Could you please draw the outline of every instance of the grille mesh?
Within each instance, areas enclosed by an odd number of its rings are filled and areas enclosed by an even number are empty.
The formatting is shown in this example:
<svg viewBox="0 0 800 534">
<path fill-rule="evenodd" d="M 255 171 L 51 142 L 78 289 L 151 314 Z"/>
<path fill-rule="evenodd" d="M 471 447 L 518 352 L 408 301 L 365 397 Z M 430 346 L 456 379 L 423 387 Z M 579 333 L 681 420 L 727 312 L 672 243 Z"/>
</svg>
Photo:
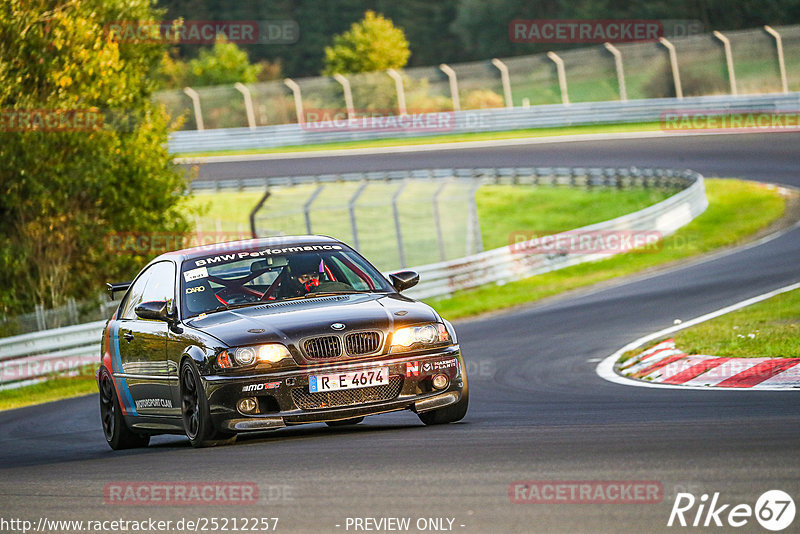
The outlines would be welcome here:
<svg viewBox="0 0 800 534">
<path fill-rule="evenodd" d="M 379 332 L 359 332 L 348 334 L 345 338 L 345 346 L 346 350 L 349 355 L 360 355 L 369 354 L 377 351 L 380 345 L 380 339 L 381 337 Z"/>
<path fill-rule="evenodd" d="M 338 336 L 324 336 L 306 340 L 303 346 L 307 357 L 313 359 L 323 359 L 336 358 L 341 355 L 341 344 Z"/>
<path fill-rule="evenodd" d="M 292 397 L 296 405 L 302 409 L 307 410 L 346 406 L 391 400 L 398 396 L 402 387 L 403 381 L 402 376 L 391 376 L 388 384 L 355 389 L 326 392 L 310 393 L 304 388 L 296 388 L 292 390 Z"/>
</svg>

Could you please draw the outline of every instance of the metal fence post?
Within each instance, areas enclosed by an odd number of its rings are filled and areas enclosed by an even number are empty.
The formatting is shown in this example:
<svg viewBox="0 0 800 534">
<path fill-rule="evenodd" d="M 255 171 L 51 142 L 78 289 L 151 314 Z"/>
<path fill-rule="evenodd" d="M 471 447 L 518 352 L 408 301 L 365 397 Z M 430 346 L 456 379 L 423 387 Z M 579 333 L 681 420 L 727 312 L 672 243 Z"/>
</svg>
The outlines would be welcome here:
<svg viewBox="0 0 800 534">
<path fill-rule="evenodd" d="M 399 197 L 407 186 L 408 183 L 405 179 L 394 193 L 393 193 L 391 201 L 397 242 L 400 264 L 402 268 L 407 267 L 406 262 L 403 243 L 402 232 L 400 221 L 398 203 Z"/>
<path fill-rule="evenodd" d="M 447 185 L 447 182 L 443 182 L 436 190 L 432 198 L 433 210 L 433 216 L 434 220 L 438 246 L 440 255 L 440 260 L 445 262 L 446 256 L 445 247 L 441 223 L 439 208 L 439 196 Z"/>
<path fill-rule="evenodd" d="M 183 91 L 192 101 L 193 105 L 193 109 L 195 117 L 196 122 L 197 130 L 204 130 L 204 125 L 199 95 L 199 93 L 190 87 L 185 87 Z"/>
<path fill-rule="evenodd" d="M 720 32 L 715 30 L 712 35 L 722 42 L 724 48 L 731 92 L 732 95 L 738 95 L 735 73 L 730 40 Z"/>
<path fill-rule="evenodd" d="M 243 96 L 246 112 L 249 128 L 252 130 L 256 128 L 255 116 L 254 111 L 251 94 L 250 90 L 243 84 L 239 82 L 235 82 L 234 86 Z"/>
<path fill-rule="evenodd" d="M 285 85 L 291 89 L 295 103 L 296 112 L 297 118 L 297 123 L 302 125 L 305 122 L 303 106 L 301 90 L 298 84 L 293 80 L 287 77 L 284 81 Z"/>
<path fill-rule="evenodd" d="M 491 61 L 494 66 L 500 70 L 501 76 L 501 80 L 503 87 L 506 106 L 509 109 L 514 107 L 511 89 L 509 72 L 507 67 L 500 59 L 494 58 Z"/>
<path fill-rule="evenodd" d="M 448 76 L 451 95 L 451 97 L 453 104 L 453 111 L 460 111 L 460 100 L 458 90 L 458 84 L 456 72 L 448 65 L 443 63 L 440 65 L 440 69 Z"/>
<path fill-rule="evenodd" d="M 619 92 L 621 101 L 627 101 L 627 94 L 621 53 L 615 46 L 607 42 L 603 44 L 607 50 L 614 56 L 615 65 L 618 82 Z"/>
<path fill-rule="evenodd" d="M 764 29 L 775 39 L 781 80 L 782 90 L 783 93 L 788 93 L 788 85 L 782 41 L 780 34 L 769 25 L 765 25 Z"/>
<path fill-rule="evenodd" d="M 318 185 L 318 186 L 308 199 L 303 205 L 303 209 L 307 234 L 313 234 L 312 229 L 310 213 L 311 206 L 316 199 L 322 191 L 324 189 L 324 185 Z"/>
<path fill-rule="evenodd" d="M 369 182 L 363 181 L 362 183 L 350 199 L 348 205 L 350 219 L 353 237 L 354 247 L 356 250 L 360 250 L 360 244 L 358 235 L 357 224 L 355 209 L 357 200 L 366 188 Z"/>
<path fill-rule="evenodd" d="M 354 107 L 351 88 L 350 84 L 348 79 L 342 75 L 338 73 L 333 75 L 334 79 L 342 85 L 345 99 L 345 103 L 347 110 L 348 118 L 352 119 L 355 115 Z"/>
<path fill-rule="evenodd" d="M 45 319 L 44 308 L 42 304 L 35 304 L 35 317 L 37 325 L 37 330 L 44 330 L 47 328 Z"/>
<path fill-rule="evenodd" d="M 568 89 L 563 60 L 555 53 L 551 51 L 547 52 L 547 57 L 553 61 L 556 64 L 560 90 L 563 104 L 568 105 L 569 104 Z"/>
<path fill-rule="evenodd" d="M 260 210 L 271 194 L 268 185 L 265 189 L 264 195 L 262 197 L 250 213 L 249 217 L 251 232 L 251 237 L 254 239 L 258 237 L 256 225 L 256 215 Z"/>
<path fill-rule="evenodd" d="M 668 50 L 674 85 L 677 99 L 682 99 L 683 95 L 682 86 L 679 71 L 677 56 L 674 45 L 669 41 L 663 37 L 659 37 L 659 42 Z"/>
<path fill-rule="evenodd" d="M 386 71 L 389 76 L 395 81 L 395 84 L 398 102 L 398 112 L 400 116 L 407 115 L 407 111 L 405 98 L 404 87 L 402 77 L 395 69 L 390 68 Z"/>
<path fill-rule="evenodd" d="M 482 184 L 480 179 L 474 179 L 472 187 L 470 191 L 468 222 L 467 243 L 466 254 L 469 255 L 483 251 L 482 238 L 480 231 L 480 224 L 478 219 L 476 195 L 478 190 Z"/>
</svg>

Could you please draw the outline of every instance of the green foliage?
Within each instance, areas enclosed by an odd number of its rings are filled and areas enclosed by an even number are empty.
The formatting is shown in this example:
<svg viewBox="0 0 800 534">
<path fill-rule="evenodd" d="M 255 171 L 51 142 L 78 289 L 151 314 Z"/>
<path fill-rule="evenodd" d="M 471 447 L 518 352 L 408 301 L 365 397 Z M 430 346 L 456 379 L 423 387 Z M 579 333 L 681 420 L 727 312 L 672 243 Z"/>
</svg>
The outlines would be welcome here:
<svg viewBox="0 0 800 534">
<path fill-rule="evenodd" d="M 325 48 L 325 65 L 324 74 L 331 75 L 335 73 L 346 74 L 381 71 L 391 68 L 399 69 L 405 66 L 410 54 L 408 42 L 402 30 L 395 27 L 392 21 L 372 11 L 367 11 L 363 20 L 352 25 L 350 30 L 340 35 L 335 36 L 333 46 Z"/>
<path fill-rule="evenodd" d="M 262 67 L 257 64 L 250 64 L 247 53 L 239 48 L 235 43 L 227 42 L 220 37 L 211 49 L 201 49 L 199 57 L 189 61 L 189 65 L 186 84 L 194 87 L 198 86 L 232 84 L 237 82 L 246 83 L 256 82 Z"/>
<path fill-rule="evenodd" d="M 163 45 L 118 42 L 108 36 L 105 27 L 111 22 L 153 20 L 160 14 L 151 9 L 149 0 L 7 0 L 0 5 L 0 107 L 4 114 L 0 137 L 0 303 L 2 313 L 30 312 L 36 302 L 48 307 L 60 305 L 69 297 L 84 298 L 99 292 L 105 279 L 132 276 L 149 258 L 118 254 L 106 243 L 113 232 L 186 232 L 189 227 L 179 209 L 186 178 L 172 163 L 166 149 L 167 116 L 150 102 L 158 81 L 156 75 L 164 53 Z M 46 127 L 11 128 L 12 109 L 19 116 L 31 116 L 32 110 L 53 110 L 61 116 L 103 117 L 95 123 L 71 123 L 60 131 Z"/>
</svg>

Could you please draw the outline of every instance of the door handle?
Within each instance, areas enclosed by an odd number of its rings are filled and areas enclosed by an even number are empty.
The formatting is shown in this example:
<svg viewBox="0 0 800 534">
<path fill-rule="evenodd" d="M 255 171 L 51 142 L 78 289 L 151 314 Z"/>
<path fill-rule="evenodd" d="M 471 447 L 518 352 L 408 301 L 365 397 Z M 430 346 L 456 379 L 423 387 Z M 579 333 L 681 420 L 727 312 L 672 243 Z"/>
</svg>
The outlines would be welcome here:
<svg viewBox="0 0 800 534">
<path fill-rule="evenodd" d="M 134 338 L 133 332 L 127 331 L 123 333 L 123 337 L 129 342 L 131 342 Z"/>
</svg>

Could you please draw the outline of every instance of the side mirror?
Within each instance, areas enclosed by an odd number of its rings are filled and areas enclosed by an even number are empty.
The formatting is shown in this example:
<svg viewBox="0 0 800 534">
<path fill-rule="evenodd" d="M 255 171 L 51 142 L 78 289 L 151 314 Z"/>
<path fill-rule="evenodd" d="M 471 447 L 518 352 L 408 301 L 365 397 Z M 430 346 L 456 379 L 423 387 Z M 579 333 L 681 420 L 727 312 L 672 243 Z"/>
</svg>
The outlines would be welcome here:
<svg viewBox="0 0 800 534">
<path fill-rule="evenodd" d="M 167 310 L 167 301 L 148 301 L 140 304 L 135 308 L 135 312 L 138 317 L 142 319 L 157 320 L 168 322 L 171 320 Z"/>
<path fill-rule="evenodd" d="M 416 271 L 402 271 L 394 273 L 390 273 L 389 276 L 391 282 L 394 288 L 399 292 L 410 288 L 418 284 L 419 280 L 419 275 Z"/>
</svg>

